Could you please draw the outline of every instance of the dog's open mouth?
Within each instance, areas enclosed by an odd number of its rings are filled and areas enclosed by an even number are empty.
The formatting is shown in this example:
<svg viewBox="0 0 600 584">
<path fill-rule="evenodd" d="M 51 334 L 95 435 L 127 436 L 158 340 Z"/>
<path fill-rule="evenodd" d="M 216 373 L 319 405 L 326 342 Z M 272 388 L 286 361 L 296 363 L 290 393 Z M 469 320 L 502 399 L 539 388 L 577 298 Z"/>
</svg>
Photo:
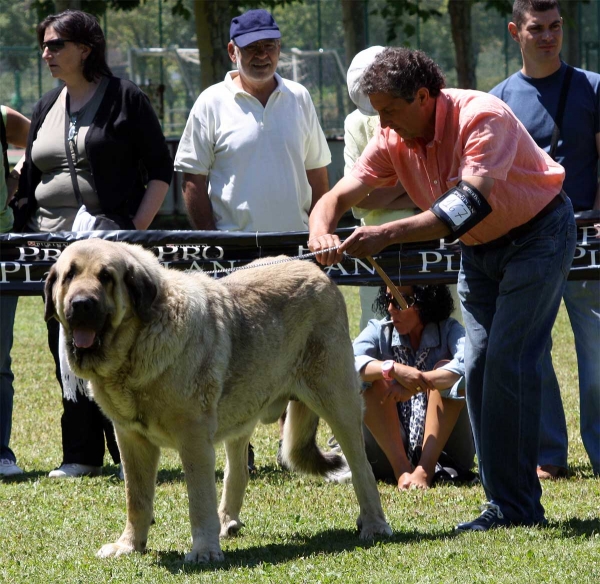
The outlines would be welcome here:
<svg viewBox="0 0 600 584">
<path fill-rule="evenodd" d="M 76 349 L 90 349 L 94 344 L 97 340 L 97 336 L 96 331 L 88 328 L 81 327 L 79 328 L 75 328 L 72 330 L 73 342 Z"/>
</svg>

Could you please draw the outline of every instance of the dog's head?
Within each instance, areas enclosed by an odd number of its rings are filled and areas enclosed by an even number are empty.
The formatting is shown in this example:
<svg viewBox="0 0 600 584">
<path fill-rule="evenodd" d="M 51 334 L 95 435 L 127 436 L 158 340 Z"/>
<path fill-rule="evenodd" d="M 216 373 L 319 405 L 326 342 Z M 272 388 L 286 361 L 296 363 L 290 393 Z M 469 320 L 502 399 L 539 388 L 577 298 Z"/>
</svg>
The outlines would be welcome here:
<svg viewBox="0 0 600 584">
<path fill-rule="evenodd" d="M 57 318 L 65 330 L 68 354 L 74 371 L 81 375 L 102 365 L 118 347 L 121 353 L 126 340 L 138 328 L 136 324 L 149 322 L 153 315 L 153 305 L 158 293 L 158 283 L 155 273 L 157 262 L 145 252 L 125 243 L 116 243 L 98 239 L 90 239 L 76 242 L 68 246 L 50 271 L 45 284 L 45 319 Z"/>
</svg>

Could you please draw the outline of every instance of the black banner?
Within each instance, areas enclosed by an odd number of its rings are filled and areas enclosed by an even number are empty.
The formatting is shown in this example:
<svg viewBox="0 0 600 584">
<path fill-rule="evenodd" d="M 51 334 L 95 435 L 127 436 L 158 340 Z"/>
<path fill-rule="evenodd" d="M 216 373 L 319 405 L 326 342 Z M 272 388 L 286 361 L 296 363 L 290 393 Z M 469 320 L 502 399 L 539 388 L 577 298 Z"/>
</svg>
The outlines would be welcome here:
<svg viewBox="0 0 600 584">
<path fill-rule="evenodd" d="M 65 247 L 75 241 L 92 237 L 139 244 L 153 251 L 163 265 L 176 269 L 189 271 L 200 270 L 217 277 L 224 277 L 228 270 L 239 268 L 256 259 L 280 255 L 296 257 L 310 253 L 306 245 L 308 237 L 306 232 L 286 233 L 277 232 L 256 234 L 212 231 L 116 231 L 112 232 L 70 232 L 19 234 L 0 234 L 0 293 L 14 295 L 36 295 L 42 293 L 44 280 L 50 268 Z M 460 245 L 455 241 L 441 240 L 389 246 L 374 258 L 394 281 L 403 284 L 456 283 L 460 263 Z M 578 243 L 569 279 L 586 280 L 600 280 L 600 241 L 593 223 L 600 223 L 600 211 L 577 214 Z M 338 285 L 381 285 L 381 279 L 367 260 L 348 256 L 340 263 L 323 269 Z M 352 231 L 352 227 L 336 231 L 343 241 Z"/>
</svg>

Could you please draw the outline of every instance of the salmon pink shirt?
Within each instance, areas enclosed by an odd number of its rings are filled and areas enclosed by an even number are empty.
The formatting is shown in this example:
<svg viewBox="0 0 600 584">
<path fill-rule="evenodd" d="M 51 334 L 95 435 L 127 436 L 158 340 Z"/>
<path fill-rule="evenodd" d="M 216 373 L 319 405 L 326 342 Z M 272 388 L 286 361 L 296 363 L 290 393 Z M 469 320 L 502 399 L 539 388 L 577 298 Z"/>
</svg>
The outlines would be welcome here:
<svg viewBox="0 0 600 584">
<path fill-rule="evenodd" d="M 465 177 L 472 176 L 488 177 L 495 180 L 488 202 L 494 211 L 460 238 L 464 244 L 473 245 L 490 242 L 530 220 L 561 191 L 564 178 L 564 169 L 539 148 L 509 107 L 496 97 L 478 91 L 454 89 L 444 89 L 436 99 L 434 140 L 426 144 L 421 140 L 404 140 L 390 128 L 378 129 L 354 167 L 351 174 L 362 183 L 371 187 L 392 186 L 399 180 L 415 204 L 423 210 L 429 209 L 438 198 Z"/>
</svg>

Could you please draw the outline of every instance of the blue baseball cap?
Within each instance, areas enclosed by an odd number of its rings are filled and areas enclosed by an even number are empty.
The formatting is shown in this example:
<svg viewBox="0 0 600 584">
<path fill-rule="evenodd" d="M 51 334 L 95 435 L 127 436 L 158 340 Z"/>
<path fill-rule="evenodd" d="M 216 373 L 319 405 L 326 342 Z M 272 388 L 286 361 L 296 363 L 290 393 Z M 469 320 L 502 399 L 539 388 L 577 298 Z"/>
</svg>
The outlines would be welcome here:
<svg viewBox="0 0 600 584">
<path fill-rule="evenodd" d="M 263 9 L 248 10 L 243 14 L 232 19 L 230 27 L 230 39 L 233 40 L 238 47 L 245 47 L 250 44 L 263 39 L 277 39 L 281 38 L 281 33 L 272 15 L 267 11 Z"/>
</svg>

